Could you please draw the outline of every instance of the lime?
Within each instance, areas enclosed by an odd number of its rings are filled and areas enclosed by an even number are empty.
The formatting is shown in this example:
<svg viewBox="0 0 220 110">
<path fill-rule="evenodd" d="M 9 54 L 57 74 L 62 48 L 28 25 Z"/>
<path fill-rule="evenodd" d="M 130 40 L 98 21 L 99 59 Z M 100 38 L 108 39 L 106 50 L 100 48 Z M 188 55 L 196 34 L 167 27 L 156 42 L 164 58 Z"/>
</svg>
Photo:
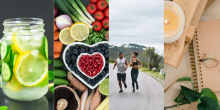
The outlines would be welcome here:
<svg viewBox="0 0 220 110">
<path fill-rule="evenodd" d="M 99 91 L 104 95 L 108 96 L 109 94 L 109 79 L 108 78 L 104 80 L 103 80 L 99 86 Z"/>
<path fill-rule="evenodd" d="M 75 42 L 75 39 L 72 38 L 70 34 L 70 28 L 68 27 L 63 29 L 62 29 L 59 34 L 59 39 L 63 44 L 68 45 L 71 43 Z"/>
<path fill-rule="evenodd" d="M 13 69 L 13 71 L 19 83 L 25 86 L 29 87 L 33 87 L 39 84 L 46 78 L 47 78 L 48 74 L 48 63 L 44 56 L 40 55 L 38 51 L 37 50 L 33 51 L 35 50 L 32 51 L 28 51 L 24 52 L 24 54 L 19 55 L 15 63 L 15 65 Z"/>
<path fill-rule="evenodd" d="M 76 22 L 78 23 L 74 23 L 70 28 L 70 34 L 72 37 L 74 39 L 78 41 L 82 41 L 86 39 L 89 35 L 89 28 L 85 23 L 81 22 Z"/>
<path fill-rule="evenodd" d="M 7 83 L 6 88 L 16 92 L 20 90 L 21 90 L 22 86 L 17 80 L 15 77 L 15 75 L 13 75 L 10 81 Z"/>
</svg>

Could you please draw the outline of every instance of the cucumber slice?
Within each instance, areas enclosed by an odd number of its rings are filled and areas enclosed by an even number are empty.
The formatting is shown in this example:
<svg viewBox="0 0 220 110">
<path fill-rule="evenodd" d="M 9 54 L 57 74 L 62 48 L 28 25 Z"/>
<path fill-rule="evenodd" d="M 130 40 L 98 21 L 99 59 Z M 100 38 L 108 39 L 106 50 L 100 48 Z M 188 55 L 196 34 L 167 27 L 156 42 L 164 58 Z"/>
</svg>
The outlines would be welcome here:
<svg viewBox="0 0 220 110">
<path fill-rule="evenodd" d="M 48 59 L 48 42 L 46 36 L 44 36 L 43 41 L 43 46 L 44 44 L 43 48 L 43 52 L 46 59 Z"/>
<path fill-rule="evenodd" d="M 6 62 L 10 64 L 10 62 L 12 54 L 12 47 L 10 46 L 6 47 L 8 48 L 8 53 L 5 59 L 4 58 L 4 62 Z"/>
<path fill-rule="evenodd" d="M 11 60 L 11 66 L 14 67 L 17 57 L 18 59 L 19 53 L 18 54 L 17 52 L 13 54 Z"/>
<path fill-rule="evenodd" d="M 2 41 L 1 46 L 1 58 L 4 59 L 5 59 L 8 53 L 8 49 L 7 42 L 6 41 Z"/>
<path fill-rule="evenodd" d="M 5 62 L 3 62 L 2 65 L 2 76 L 4 80 L 5 81 L 9 81 L 10 80 L 12 76 L 12 72 L 10 67 L 9 64 L 8 64 Z"/>
</svg>

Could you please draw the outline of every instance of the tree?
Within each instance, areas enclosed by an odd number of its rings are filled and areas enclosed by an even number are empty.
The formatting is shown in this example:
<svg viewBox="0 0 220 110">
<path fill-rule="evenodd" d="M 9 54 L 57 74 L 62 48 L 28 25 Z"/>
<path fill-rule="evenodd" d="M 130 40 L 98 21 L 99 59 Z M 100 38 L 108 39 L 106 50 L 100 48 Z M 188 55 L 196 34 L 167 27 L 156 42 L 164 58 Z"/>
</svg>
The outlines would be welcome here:
<svg viewBox="0 0 220 110">
<path fill-rule="evenodd" d="M 143 54 L 144 54 L 145 57 L 149 57 L 150 59 L 149 65 L 148 65 L 151 70 L 153 67 L 158 68 L 159 66 L 160 61 L 163 59 L 163 56 L 158 54 L 158 53 L 155 52 L 155 48 L 153 47 L 147 47 Z"/>
</svg>

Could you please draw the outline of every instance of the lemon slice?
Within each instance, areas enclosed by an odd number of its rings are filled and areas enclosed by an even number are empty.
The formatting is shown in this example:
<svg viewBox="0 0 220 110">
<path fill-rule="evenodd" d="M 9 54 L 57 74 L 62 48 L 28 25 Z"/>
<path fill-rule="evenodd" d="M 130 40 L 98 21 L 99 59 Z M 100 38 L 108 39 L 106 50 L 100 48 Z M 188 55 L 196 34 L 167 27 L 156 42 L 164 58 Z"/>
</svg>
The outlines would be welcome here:
<svg viewBox="0 0 220 110">
<path fill-rule="evenodd" d="M 19 83 L 25 86 L 29 87 L 33 87 L 39 84 L 46 78 L 47 78 L 48 74 L 48 66 L 47 61 L 44 56 L 35 52 L 25 51 L 24 54 L 19 55 L 15 63 L 15 65 L 13 69 L 13 71 Z M 33 54 L 34 53 L 36 54 Z"/>
<path fill-rule="evenodd" d="M 59 34 L 59 39 L 63 44 L 68 45 L 71 43 L 75 42 L 75 38 L 74 40 L 72 36 L 71 38 L 70 32 L 70 28 L 68 27 L 63 29 L 62 29 Z"/>
<path fill-rule="evenodd" d="M 74 23 L 70 28 L 70 34 L 74 39 L 78 41 L 82 41 L 86 39 L 89 35 L 89 28 L 86 24 L 81 22 L 76 22 L 78 23 Z"/>
</svg>

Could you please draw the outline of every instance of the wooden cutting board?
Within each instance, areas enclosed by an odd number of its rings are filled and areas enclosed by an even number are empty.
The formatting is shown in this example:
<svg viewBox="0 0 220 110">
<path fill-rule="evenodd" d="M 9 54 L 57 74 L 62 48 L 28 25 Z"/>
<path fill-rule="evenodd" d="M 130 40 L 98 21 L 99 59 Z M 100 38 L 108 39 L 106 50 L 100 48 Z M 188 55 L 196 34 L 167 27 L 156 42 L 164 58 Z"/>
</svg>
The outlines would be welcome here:
<svg viewBox="0 0 220 110">
<path fill-rule="evenodd" d="M 185 25 L 183 33 L 179 40 L 173 43 L 165 43 L 164 46 L 164 62 L 169 65 L 173 67 L 178 68 L 183 57 L 187 49 L 189 44 L 191 41 L 195 31 L 195 27 L 197 27 L 197 25 L 205 7 L 208 0 L 173 0 L 173 2 L 177 3 L 183 10 L 183 11 L 185 15 Z"/>
</svg>

